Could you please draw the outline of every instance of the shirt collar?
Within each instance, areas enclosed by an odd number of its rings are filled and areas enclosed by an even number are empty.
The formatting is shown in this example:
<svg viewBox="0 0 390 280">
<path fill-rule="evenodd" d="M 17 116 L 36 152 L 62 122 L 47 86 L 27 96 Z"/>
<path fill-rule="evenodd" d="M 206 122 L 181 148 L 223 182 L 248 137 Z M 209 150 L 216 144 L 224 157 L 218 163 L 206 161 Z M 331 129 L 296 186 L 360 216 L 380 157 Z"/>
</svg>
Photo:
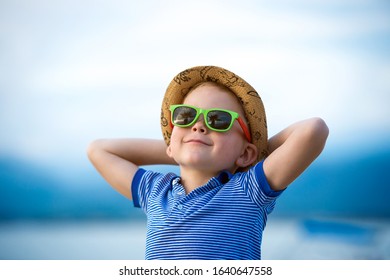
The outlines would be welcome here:
<svg viewBox="0 0 390 280">
<path fill-rule="evenodd" d="M 226 170 L 222 171 L 217 175 L 217 176 L 210 179 L 208 183 L 207 183 L 203 186 L 199 186 L 202 187 L 209 188 L 209 187 L 213 188 L 219 185 L 220 185 L 228 183 L 233 176 L 233 174 Z M 179 187 L 180 189 L 183 188 L 180 181 L 181 181 L 181 177 L 179 176 L 175 176 L 177 177 L 172 178 L 170 183 L 172 187 Z"/>
<path fill-rule="evenodd" d="M 230 181 L 230 180 L 233 176 L 233 174 L 226 170 L 225 170 L 221 172 L 220 172 L 218 176 L 216 178 L 221 184 L 225 184 Z"/>
</svg>

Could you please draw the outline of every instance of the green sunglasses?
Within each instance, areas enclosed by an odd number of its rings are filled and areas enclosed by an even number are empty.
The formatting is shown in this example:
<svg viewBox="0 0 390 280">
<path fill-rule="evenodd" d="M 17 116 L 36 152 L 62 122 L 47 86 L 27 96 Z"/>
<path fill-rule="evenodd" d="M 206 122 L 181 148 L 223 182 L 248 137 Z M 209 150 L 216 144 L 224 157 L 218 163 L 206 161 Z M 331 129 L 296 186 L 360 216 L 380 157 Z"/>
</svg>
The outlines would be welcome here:
<svg viewBox="0 0 390 280">
<path fill-rule="evenodd" d="M 235 120 L 238 121 L 244 133 L 247 140 L 251 143 L 251 139 L 249 130 L 237 112 L 232 111 L 224 109 L 212 108 L 214 109 L 201 109 L 193 106 L 180 104 L 178 105 L 170 105 L 171 117 L 171 123 L 172 125 L 184 128 L 189 127 L 195 124 L 201 114 L 203 114 L 206 126 L 212 131 L 223 132 L 230 130 Z"/>
</svg>

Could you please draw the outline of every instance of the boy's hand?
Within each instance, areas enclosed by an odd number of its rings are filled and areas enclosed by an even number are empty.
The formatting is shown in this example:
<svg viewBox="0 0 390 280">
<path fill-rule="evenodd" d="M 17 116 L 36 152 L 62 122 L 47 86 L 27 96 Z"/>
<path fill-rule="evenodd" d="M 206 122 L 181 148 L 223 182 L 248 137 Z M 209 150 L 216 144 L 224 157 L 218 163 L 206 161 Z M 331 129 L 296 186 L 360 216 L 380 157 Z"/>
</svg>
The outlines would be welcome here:
<svg viewBox="0 0 390 280">
<path fill-rule="evenodd" d="M 328 127 L 322 119 L 318 118 L 313 118 L 293 124 L 269 139 L 268 147 L 270 154 L 265 160 L 263 166 L 266 177 L 273 190 L 283 190 L 301 174 L 314 160 L 322 151 L 329 133 Z"/>
</svg>

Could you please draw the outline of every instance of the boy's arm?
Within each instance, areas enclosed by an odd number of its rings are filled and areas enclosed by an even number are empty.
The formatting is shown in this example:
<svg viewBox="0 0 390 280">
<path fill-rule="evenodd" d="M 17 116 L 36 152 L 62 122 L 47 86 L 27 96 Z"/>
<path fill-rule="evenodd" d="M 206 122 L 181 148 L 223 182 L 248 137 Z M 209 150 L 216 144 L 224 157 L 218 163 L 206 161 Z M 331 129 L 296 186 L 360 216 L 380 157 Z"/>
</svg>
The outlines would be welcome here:
<svg viewBox="0 0 390 280">
<path fill-rule="evenodd" d="M 322 151 L 329 133 L 328 127 L 322 119 L 318 118 L 313 118 L 293 124 L 269 139 L 268 147 L 270 154 L 264 161 L 263 168 L 268 181 L 273 190 L 283 190 L 301 174 L 314 160 Z"/>
<path fill-rule="evenodd" d="M 110 185 L 123 195 L 132 200 L 130 187 L 134 176 L 140 165 L 163 164 L 175 164 L 175 162 L 167 156 L 166 151 L 167 146 L 163 140 L 129 139 L 103 139 L 92 142 L 89 146 L 87 152 L 89 159 L 98 171 Z"/>
</svg>

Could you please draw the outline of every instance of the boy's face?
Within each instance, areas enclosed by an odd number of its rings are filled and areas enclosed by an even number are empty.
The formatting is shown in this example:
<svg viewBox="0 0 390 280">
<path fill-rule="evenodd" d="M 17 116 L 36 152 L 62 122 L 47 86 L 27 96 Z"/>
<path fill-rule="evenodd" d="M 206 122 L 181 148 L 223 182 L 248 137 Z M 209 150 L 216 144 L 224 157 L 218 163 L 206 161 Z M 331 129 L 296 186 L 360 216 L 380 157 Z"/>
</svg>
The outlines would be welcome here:
<svg viewBox="0 0 390 280">
<path fill-rule="evenodd" d="M 172 132 L 170 145 L 167 150 L 168 155 L 171 157 L 182 167 L 195 169 L 209 173 L 216 174 L 223 170 L 228 170 L 233 173 L 240 166 L 240 162 L 237 162 L 249 143 L 245 138 L 243 131 L 238 122 L 234 121 L 232 128 L 228 131 L 224 132 L 218 132 L 208 129 L 204 121 L 203 115 L 201 115 L 195 124 L 189 128 L 174 127 Z M 235 96 L 229 92 L 212 84 L 206 83 L 198 87 L 188 94 L 182 104 L 191 105 L 203 109 L 217 108 L 230 110 L 238 113 L 244 119 L 244 114 L 243 109 Z"/>
</svg>

